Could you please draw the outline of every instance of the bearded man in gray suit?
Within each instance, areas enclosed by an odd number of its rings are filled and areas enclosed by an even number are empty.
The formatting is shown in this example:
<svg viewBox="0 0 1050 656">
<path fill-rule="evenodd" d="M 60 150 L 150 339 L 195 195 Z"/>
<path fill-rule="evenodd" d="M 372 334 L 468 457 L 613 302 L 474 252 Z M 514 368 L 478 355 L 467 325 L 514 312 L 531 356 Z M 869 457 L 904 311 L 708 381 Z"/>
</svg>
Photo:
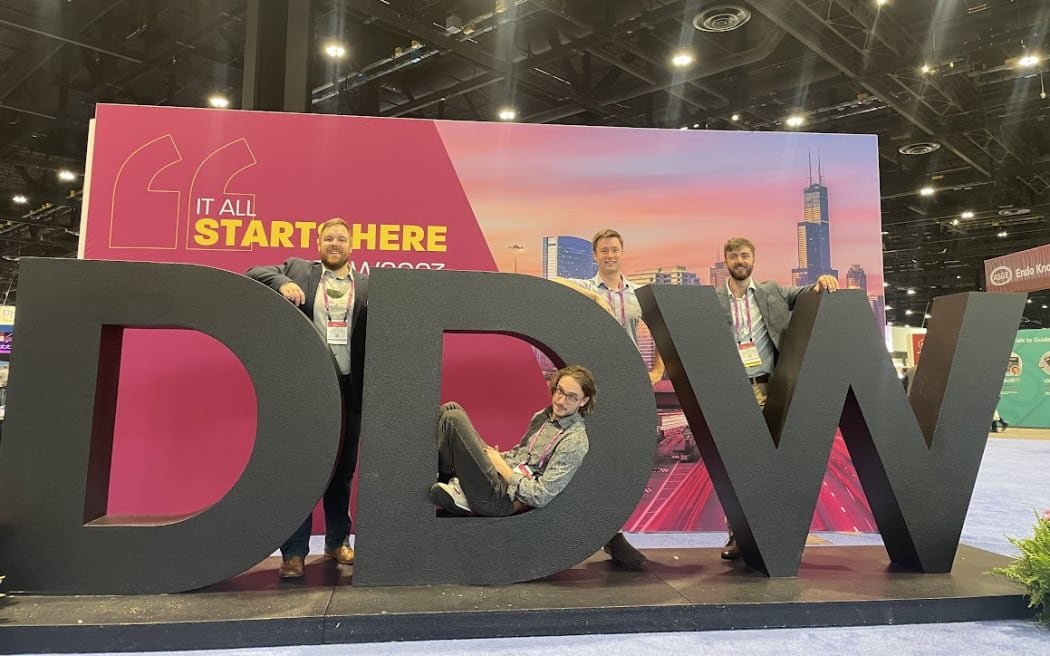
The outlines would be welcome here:
<svg viewBox="0 0 1050 656">
<path fill-rule="evenodd" d="M 764 408 L 766 402 L 768 383 L 773 373 L 781 339 L 790 319 L 790 313 L 800 295 L 807 292 L 835 291 L 839 288 L 837 279 L 829 274 L 822 275 L 812 285 L 785 287 L 774 281 L 756 282 L 751 279 L 756 256 L 754 244 L 748 238 L 729 238 L 724 247 L 724 260 L 729 277 L 725 285 L 715 290 L 726 316 L 759 407 Z M 732 528 L 727 526 L 730 535 L 721 555 L 723 559 L 732 560 L 740 556 Z"/>
</svg>

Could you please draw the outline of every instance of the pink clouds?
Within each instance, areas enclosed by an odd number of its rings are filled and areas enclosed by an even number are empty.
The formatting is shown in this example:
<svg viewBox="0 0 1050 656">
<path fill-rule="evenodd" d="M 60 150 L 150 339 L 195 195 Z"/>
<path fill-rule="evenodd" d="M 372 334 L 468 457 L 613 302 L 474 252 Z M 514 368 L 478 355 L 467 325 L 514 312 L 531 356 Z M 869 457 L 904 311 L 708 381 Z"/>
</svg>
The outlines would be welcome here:
<svg viewBox="0 0 1050 656">
<path fill-rule="evenodd" d="M 708 268 L 721 257 L 721 244 L 730 236 L 747 236 L 757 243 L 757 276 L 790 282 L 790 269 L 797 266 L 796 223 L 803 218 L 803 196 L 812 154 L 814 178 L 818 173 L 818 157 L 829 193 L 833 262 L 843 277 L 850 264 L 859 263 L 881 283 L 881 248 L 877 156 L 873 136 L 650 130 L 562 126 L 438 123 L 438 129 L 501 270 L 513 270 L 513 254 L 499 245 L 522 244 L 527 250 L 518 256 L 518 272 L 539 273 L 541 239 L 547 235 L 578 235 L 586 238 L 602 227 L 614 226 L 625 235 L 626 270 L 683 264 L 707 282 Z"/>
</svg>

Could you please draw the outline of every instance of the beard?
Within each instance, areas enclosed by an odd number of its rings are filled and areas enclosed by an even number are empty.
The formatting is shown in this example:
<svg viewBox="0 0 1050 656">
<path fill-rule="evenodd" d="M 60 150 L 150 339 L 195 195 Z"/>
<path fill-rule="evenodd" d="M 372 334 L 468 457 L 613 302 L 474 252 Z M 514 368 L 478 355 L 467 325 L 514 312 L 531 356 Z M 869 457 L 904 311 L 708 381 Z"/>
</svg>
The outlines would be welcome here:
<svg viewBox="0 0 1050 656">
<path fill-rule="evenodd" d="M 343 253 L 325 253 L 321 259 L 324 266 L 331 270 L 337 270 L 343 267 L 348 262 L 348 255 Z"/>
<path fill-rule="evenodd" d="M 743 265 L 737 265 L 737 266 L 729 269 L 729 275 L 738 281 L 743 281 L 749 279 L 753 270 L 753 266 Z"/>
</svg>

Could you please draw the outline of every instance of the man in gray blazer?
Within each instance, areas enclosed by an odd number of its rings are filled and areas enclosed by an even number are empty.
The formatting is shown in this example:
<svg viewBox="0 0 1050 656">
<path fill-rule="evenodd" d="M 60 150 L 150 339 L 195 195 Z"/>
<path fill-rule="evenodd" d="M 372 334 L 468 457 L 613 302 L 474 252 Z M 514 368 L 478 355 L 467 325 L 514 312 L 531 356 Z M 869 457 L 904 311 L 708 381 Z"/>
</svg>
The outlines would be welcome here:
<svg viewBox="0 0 1050 656">
<path fill-rule="evenodd" d="M 342 449 L 330 482 L 323 496 L 326 529 L 324 558 L 348 565 L 354 563 L 354 550 L 348 545 L 351 526 L 349 511 L 352 480 L 356 466 L 361 419 L 361 402 L 367 304 L 367 277 L 350 269 L 348 258 L 352 250 L 350 228 L 342 218 L 333 218 L 318 226 L 318 246 L 320 261 L 311 262 L 294 256 L 280 265 L 252 267 L 246 275 L 269 286 L 297 306 L 314 324 L 331 349 L 341 376 L 344 416 Z M 283 579 L 301 578 L 304 574 L 304 561 L 309 552 L 311 516 L 307 516 L 295 533 L 281 546 L 282 558 L 278 576 Z"/>
<path fill-rule="evenodd" d="M 755 246 L 746 238 L 730 238 L 724 246 L 724 258 L 729 277 L 725 285 L 715 290 L 726 316 L 759 407 L 765 408 L 768 382 L 773 374 L 781 339 L 790 319 L 790 313 L 800 295 L 806 292 L 837 291 L 839 282 L 831 275 L 821 275 L 813 285 L 786 287 L 774 281 L 756 283 L 751 279 L 755 261 Z M 730 560 L 740 556 L 732 528 L 727 526 L 730 534 L 727 543 L 721 554 L 722 558 Z"/>
</svg>

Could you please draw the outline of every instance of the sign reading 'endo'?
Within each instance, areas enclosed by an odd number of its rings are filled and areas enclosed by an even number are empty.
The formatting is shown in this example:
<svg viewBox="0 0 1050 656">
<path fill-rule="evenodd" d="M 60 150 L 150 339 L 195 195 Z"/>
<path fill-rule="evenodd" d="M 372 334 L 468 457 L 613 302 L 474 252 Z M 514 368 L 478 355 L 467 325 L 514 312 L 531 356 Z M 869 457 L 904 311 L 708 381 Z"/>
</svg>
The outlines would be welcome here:
<svg viewBox="0 0 1050 656">
<path fill-rule="evenodd" d="M 224 271 L 188 265 L 24 259 L 20 265 L 19 344 L 14 354 L 7 420 L 0 448 L 0 567 L 13 589 L 49 593 L 159 593 L 194 589 L 234 576 L 261 561 L 295 529 L 323 492 L 340 447 L 340 385 L 330 352 L 304 315 L 263 285 Z M 642 495 L 654 457 L 655 405 L 643 363 L 620 325 L 576 292 L 532 276 L 494 273 L 376 270 L 371 279 L 353 585 L 502 584 L 553 574 L 586 558 L 619 529 Z M 987 436 L 987 428 L 1024 300 L 1022 295 L 969 293 L 938 299 L 910 399 L 905 397 L 862 292 L 803 295 L 794 311 L 764 414 L 758 410 L 713 288 L 648 286 L 638 296 L 747 564 L 773 577 L 796 575 L 836 428 L 843 433 L 892 562 L 926 574 L 950 571 Z M 591 450 L 570 486 L 545 508 L 506 518 L 438 518 L 426 494 L 435 473 L 442 335 L 447 332 L 508 334 L 527 340 L 561 363 L 581 363 L 595 372 L 601 403 L 588 421 Z M 124 328 L 184 328 L 203 332 L 222 342 L 240 359 L 255 387 L 259 410 L 255 445 L 242 477 L 216 504 L 189 517 L 129 518 L 110 516 L 106 510 L 122 336 Z M 456 558 L 432 558 L 435 543 Z M 499 382 L 499 364 L 482 373 Z"/>
</svg>

